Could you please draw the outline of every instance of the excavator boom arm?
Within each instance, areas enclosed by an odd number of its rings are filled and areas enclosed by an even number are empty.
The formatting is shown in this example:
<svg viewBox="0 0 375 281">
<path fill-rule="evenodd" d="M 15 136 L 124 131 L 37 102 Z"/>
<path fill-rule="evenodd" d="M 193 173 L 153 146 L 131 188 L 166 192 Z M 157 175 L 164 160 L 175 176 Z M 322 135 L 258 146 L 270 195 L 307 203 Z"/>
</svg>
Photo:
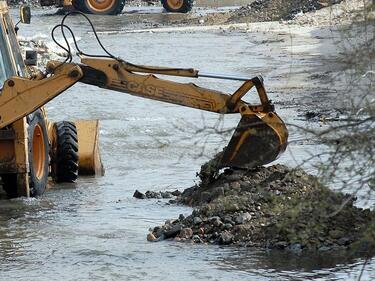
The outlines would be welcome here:
<svg viewBox="0 0 375 281">
<path fill-rule="evenodd" d="M 59 74 L 53 75 L 47 78 L 32 80 L 15 76 L 5 81 L 0 96 L 0 129 L 5 127 L 29 114 L 45 104 L 52 99 L 65 91 L 77 82 L 84 74 L 78 65 L 68 65 L 64 64 L 59 67 Z"/>
<path fill-rule="evenodd" d="M 288 133 L 284 123 L 274 111 L 274 107 L 269 101 L 260 76 L 246 80 L 232 95 L 198 86 L 192 83 L 180 83 L 158 78 L 153 74 L 157 74 L 195 78 L 200 76 L 198 71 L 193 69 L 178 69 L 157 67 L 139 66 L 115 59 L 109 58 L 83 58 L 80 64 L 51 61 L 47 66 L 47 70 L 50 76 L 35 80 L 13 77 L 5 82 L 0 98 L 0 129 L 29 114 L 63 92 L 78 81 L 84 83 L 141 97 L 223 114 L 230 113 L 240 113 L 242 117 L 240 122 L 217 164 L 217 168 L 226 167 L 235 167 L 248 168 L 269 163 L 276 159 L 280 153 L 285 151 Z M 255 85 L 261 104 L 253 105 L 243 102 L 242 97 Z M 201 76 L 219 78 L 214 75 L 201 75 Z"/>
<path fill-rule="evenodd" d="M 161 79 L 150 73 L 175 76 L 198 78 L 198 71 L 193 69 L 180 69 L 140 66 L 130 65 L 125 62 L 113 59 L 84 58 L 80 66 L 84 74 L 80 82 L 111 90 L 122 92 L 136 96 L 147 98 L 218 113 L 239 113 L 239 108 L 247 104 L 239 99 L 244 95 L 255 85 L 251 78 L 232 96 L 228 94 L 198 86 L 192 83 L 182 83 Z M 57 74 L 60 73 L 59 62 L 52 62 L 48 64 L 49 71 Z M 268 98 L 265 103 L 269 104 Z"/>
</svg>

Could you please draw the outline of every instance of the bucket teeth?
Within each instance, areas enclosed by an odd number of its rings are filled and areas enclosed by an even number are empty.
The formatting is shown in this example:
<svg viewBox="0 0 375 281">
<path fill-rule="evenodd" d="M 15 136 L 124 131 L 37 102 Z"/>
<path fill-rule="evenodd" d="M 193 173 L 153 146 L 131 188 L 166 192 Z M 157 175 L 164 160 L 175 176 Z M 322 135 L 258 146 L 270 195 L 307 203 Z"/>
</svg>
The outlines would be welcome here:
<svg viewBox="0 0 375 281">
<path fill-rule="evenodd" d="M 281 138 L 279 134 L 287 134 L 287 130 L 285 126 L 275 113 L 275 122 L 281 122 L 276 126 L 272 126 L 256 115 L 244 115 L 237 127 L 230 141 L 223 154 L 220 164 L 220 168 L 228 167 L 243 168 L 252 168 L 258 166 L 267 164 L 275 160 L 284 149 L 285 151 L 286 144 L 281 142 L 286 141 L 286 138 Z"/>
</svg>

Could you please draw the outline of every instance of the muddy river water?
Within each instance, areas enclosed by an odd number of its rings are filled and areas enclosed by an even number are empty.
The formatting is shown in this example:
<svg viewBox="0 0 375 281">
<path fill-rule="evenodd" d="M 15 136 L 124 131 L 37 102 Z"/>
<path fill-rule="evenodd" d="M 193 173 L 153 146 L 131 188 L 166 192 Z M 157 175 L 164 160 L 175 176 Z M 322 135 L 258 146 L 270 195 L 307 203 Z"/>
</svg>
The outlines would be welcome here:
<svg viewBox="0 0 375 281">
<path fill-rule="evenodd" d="M 47 109 L 51 120 L 101 119 L 101 152 L 106 171 L 105 177 L 80 178 L 76 184 L 52 185 L 48 192 L 36 199 L 0 199 L 0 280 L 272 280 L 357 280 L 364 260 L 332 255 L 298 255 L 260 250 L 177 243 L 172 241 L 152 243 L 146 241 L 148 229 L 180 214 L 188 214 L 192 209 L 182 206 L 167 205 L 163 200 L 139 200 L 132 198 L 133 190 L 172 190 L 190 187 L 196 180 L 195 175 L 206 158 L 225 145 L 223 138 L 214 134 L 196 134 L 198 128 L 214 126 L 218 120 L 218 115 L 147 100 L 84 85 L 77 85 L 48 104 Z M 103 44 L 114 54 L 135 63 L 166 66 L 194 67 L 203 71 L 233 73 L 250 76 L 261 72 L 279 113 L 287 123 L 303 123 L 298 116 L 299 108 L 314 102 L 307 96 L 312 87 L 306 81 L 319 65 L 317 46 L 324 36 L 332 36 L 332 32 L 315 35 L 312 29 L 305 30 L 304 35 L 294 37 L 294 52 L 291 56 L 288 31 L 270 33 L 265 30 L 257 32 L 234 32 L 212 31 L 149 33 L 130 33 L 124 32 L 138 27 L 140 16 L 127 14 L 114 17 L 91 17 L 99 32 L 122 30 L 116 35 L 101 33 Z M 20 36 L 51 42 L 49 32 L 62 16 L 51 16 L 50 10 L 35 10 L 31 26 L 20 26 Z M 290 149 L 277 162 L 296 165 L 311 152 L 319 151 L 319 145 L 298 141 L 300 136 L 292 134 Z M 81 48 L 93 54 L 101 52 L 82 18 L 76 17 L 68 22 L 76 30 Z M 234 91 L 238 84 L 226 81 L 202 80 L 200 85 L 224 91 Z M 375 261 L 369 261 L 362 280 L 375 279 Z M 238 116 L 225 117 L 223 128 L 234 126 L 238 121 Z M 330 43 L 319 53 L 322 57 L 334 44 Z M 152 15 L 162 21 L 167 15 Z M 307 164 L 307 169 L 314 173 L 313 168 Z"/>
</svg>

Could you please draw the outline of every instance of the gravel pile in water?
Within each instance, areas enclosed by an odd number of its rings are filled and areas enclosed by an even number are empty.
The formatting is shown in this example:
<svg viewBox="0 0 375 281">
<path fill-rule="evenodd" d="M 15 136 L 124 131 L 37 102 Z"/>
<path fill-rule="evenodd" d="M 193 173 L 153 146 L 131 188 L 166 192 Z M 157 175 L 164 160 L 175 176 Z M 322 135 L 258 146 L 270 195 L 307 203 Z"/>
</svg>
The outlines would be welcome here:
<svg viewBox="0 0 375 281">
<path fill-rule="evenodd" d="M 267 21 L 288 20 L 293 19 L 296 14 L 300 13 L 304 13 L 317 10 L 335 4 L 339 3 L 343 0 L 257 0 L 233 12 L 231 16 L 228 21 L 236 21 L 240 18 L 249 18 L 252 22 L 257 21 Z"/>
<path fill-rule="evenodd" d="M 147 237 L 148 241 L 157 241 L 172 238 L 178 241 L 191 241 L 197 243 L 201 243 L 264 247 L 280 249 L 288 249 L 293 251 L 312 250 L 325 251 L 343 249 L 370 250 L 375 251 L 375 212 L 371 210 L 358 208 L 353 205 L 355 198 L 338 192 L 334 192 L 319 183 L 316 177 L 310 175 L 300 169 L 291 169 L 282 165 L 275 165 L 270 167 L 261 167 L 246 171 L 227 169 L 213 181 L 186 189 L 181 195 L 177 195 L 174 201 L 196 207 L 192 214 L 186 217 L 180 215 L 177 219 L 167 220 L 164 225 L 153 228 Z"/>
</svg>

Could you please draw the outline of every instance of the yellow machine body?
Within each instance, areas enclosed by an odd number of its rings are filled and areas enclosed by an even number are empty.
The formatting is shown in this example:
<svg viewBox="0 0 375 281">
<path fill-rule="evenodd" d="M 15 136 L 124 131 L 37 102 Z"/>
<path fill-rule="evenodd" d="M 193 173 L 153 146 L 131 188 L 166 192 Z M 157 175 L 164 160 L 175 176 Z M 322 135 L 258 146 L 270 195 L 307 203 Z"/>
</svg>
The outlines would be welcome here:
<svg viewBox="0 0 375 281">
<path fill-rule="evenodd" d="M 36 100 L 31 96 L 29 100 L 23 100 L 22 93 L 25 91 L 33 91 L 33 86 L 29 84 L 14 88 L 16 94 L 15 98 L 10 97 L 5 89 L 13 83 L 5 83 L 5 85 L 0 85 L 0 96 L 3 108 L 0 112 L 0 179 L 0 185 L 9 184 L 11 194 L 19 196 L 30 196 L 29 184 L 30 176 L 30 169 L 34 169 L 37 175 L 43 168 L 43 161 L 50 161 L 50 155 L 43 153 L 44 146 L 50 146 L 52 151 L 56 142 L 54 142 L 54 123 L 48 120 L 44 108 L 41 106 L 46 103 L 38 98 Z M 40 96 L 44 98 L 51 94 L 51 92 L 63 91 L 71 85 L 71 81 L 77 81 L 73 78 L 59 77 L 52 83 L 45 84 L 41 87 L 41 77 L 35 77 L 31 78 L 32 74 L 25 65 L 20 52 L 12 20 L 9 14 L 9 10 L 5 1 L 0 1 L 0 40 L 1 48 L 0 59 L 4 60 L 2 67 L 7 68 L 4 79 L 12 76 L 19 77 L 22 81 L 33 82 L 39 90 Z M 99 124 L 98 120 L 86 120 L 73 122 L 77 125 L 78 136 L 80 140 L 79 169 L 80 174 L 85 175 L 102 175 L 104 170 L 101 162 L 99 150 Z M 46 139 L 41 138 L 40 127 L 36 126 L 35 134 L 39 135 L 39 138 L 35 137 L 33 145 L 36 147 L 33 151 L 29 152 L 29 143 L 28 122 L 26 116 L 39 108 L 47 129 Z M 7 116 L 14 116 L 7 126 L 1 126 L 3 119 Z M 20 110 L 31 103 L 33 104 L 32 109 L 26 111 Z M 52 170 L 48 167 L 48 171 Z"/>
<path fill-rule="evenodd" d="M 192 68 L 186 69 L 136 65 L 114 57 L 103 58 L 81 57 L 81 63 L 71 63 L 51 61 L 47 64 L 47 72 L 43 74 L 28 74 L 23 62 L 18 62 L 20 56 L 15 34 L 8 31 L 6 39 L 0 39 L 7 42 L 11 55 L 13 72 L 3 84 L 0 97 L 0 175 L 8 193 L 27 196 L 41 194 L 45 188 L 46 173 L 50 170 L 54 181 L 74 181 L 78 173 L 89 175 L 102 175 L 104 171 L 99 154 L 99 124 L 97 120 L 91 121 L 61 122 L 49 123 L 42 107 L 51 100 L 79 82 L 118 92 L 222 114 L 241 114 L 241 119 L 230 141 L 218 161 L 216 169 L 227 167 L 238 168 L 250 168 L 272 162 L 284 151 L 287 145 L 288 132 L 284 123 L 277 114 L 267 95 L 261 77 L 245 78 L 215 74 L 202 73 Z M 233 93 L 225 93 L 198 86 L 192 83 L 181 83 L 159 78 L 155 74 L 167 76 L 176 76 L 194 78 L 204 77 L 242 81 L 242 85 Z M 260 104 L 250 104 L 241 99 L 254 87 L 260 100 Z M 8 13 L 5 7 L 0 16 L 2 29 L 6 29 L 3 17 Z M 46 125 L 49 131 L 45 135 L 42 129 Z M 20 74 L 20 65 L 26 70 Z M 15 43 L 11 44 L 12 39 Z"/>
</svg>

